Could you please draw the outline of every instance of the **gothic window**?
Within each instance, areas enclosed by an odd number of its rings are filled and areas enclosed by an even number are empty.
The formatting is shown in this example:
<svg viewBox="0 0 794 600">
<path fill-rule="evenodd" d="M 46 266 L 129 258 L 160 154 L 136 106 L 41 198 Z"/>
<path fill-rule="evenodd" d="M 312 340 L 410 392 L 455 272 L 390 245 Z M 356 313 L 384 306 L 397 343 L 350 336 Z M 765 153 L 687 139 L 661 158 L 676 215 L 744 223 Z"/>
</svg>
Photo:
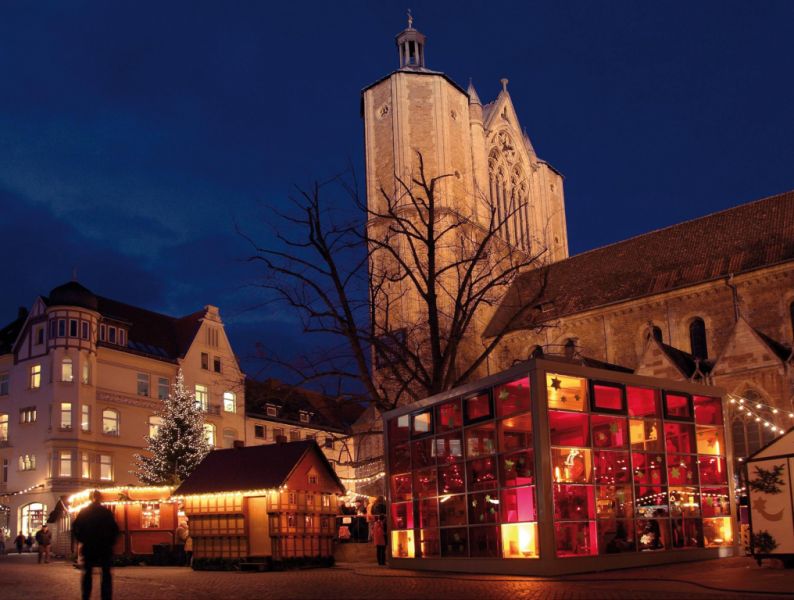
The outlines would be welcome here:
<svg viewBox="0 0 794 600">
<path fill-rule="evenodd" d="M 696 317 L 690 322 L 689 331 L 690 335 L 691 353 L 694 357 L 702 359 L 708 358 L 705 322 L 702 318 Z"/>
<path fill-rule="evenodd" d="M 754 453 L 773 440 L 775 436 L 769 427 L 765 427 L 763 421 L 757 421 L 755 415 L 767 421 L 773 421 L 773 417 L 764 406 L 763 396 L 758 392 L 752 389 L 748 389 L 742 394 L 748 406 L 753 407 L 751 412 L 740 412 L 735 415 L 731 425 L 732 429 L 733 451 L 735 459 L 745 458 Z M 762 409 L 754 408 L 758 403 L 762 403 Z"/>
<path fill-rule="evenodd" d="M 664 342 L 663 341 L 663 336 L 662 331 L 660 327 L 654 325 L 653 327 L 652 325 L 651 333 L 654 339 L 660 343 Z"/>
<path fill-rule="evenodd" d="M 530 250 L 529 227 L 530 223 L 528 206 L 529 198 L 529 190 L 528 183 L 513 141 L 507 132 L 501 131 L 492 139 L 492 148 L 489 154 L 489 182 L 490 200 L 496 213 L 496 221 L 502 224 L 502 236 L 507 242 L 526 250 Z"/>
</svg>

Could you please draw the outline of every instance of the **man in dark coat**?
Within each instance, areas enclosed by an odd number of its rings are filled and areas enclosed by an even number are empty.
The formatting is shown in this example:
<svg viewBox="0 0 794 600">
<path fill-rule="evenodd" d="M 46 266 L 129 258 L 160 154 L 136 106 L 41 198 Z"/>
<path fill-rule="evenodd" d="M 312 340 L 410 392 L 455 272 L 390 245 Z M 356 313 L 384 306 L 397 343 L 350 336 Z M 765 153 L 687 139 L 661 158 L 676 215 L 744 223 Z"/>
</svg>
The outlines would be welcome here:
<svg viewBox="0 0 794 600">
<path fill-rule="evenodd" d="M 92 501 L 90 505 L 81 510 L 74 522 L 72 528 L 75 539 L 82 544 L 82 553 L 84 560 L 84 572 L 82 582 L 82 600 L 89 600 L 91 596 L 93 567 L 100 567 L 102 571 L 101 582 L 101 600 L 112 600 L 112 585 L 111 568 L 114 545 L 119 533 L 119 529 L 112 512 L 100 504 L 101 494 L 95 490 L 91 495 Z"/>
</svg>

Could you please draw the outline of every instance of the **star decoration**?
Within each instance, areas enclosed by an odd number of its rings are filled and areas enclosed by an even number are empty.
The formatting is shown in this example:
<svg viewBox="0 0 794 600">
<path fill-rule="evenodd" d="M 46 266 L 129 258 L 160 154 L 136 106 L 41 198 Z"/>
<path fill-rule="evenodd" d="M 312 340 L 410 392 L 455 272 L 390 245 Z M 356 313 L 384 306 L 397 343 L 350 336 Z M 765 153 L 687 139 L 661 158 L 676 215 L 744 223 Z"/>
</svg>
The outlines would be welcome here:
<svg viewBox="0 0 794 600">
<path fill-rule="evenodd" d="M 674 478 L 679 478 L 680 476 L 680 469 L 676 467 L 675 467 L 671 469 L 671 476 Z"/>
<path fill-rule="evenodd" d="M 508 399 L 510 395 L 506 388 L 502 388 L 499 393 L 498 398 L 499 400 L 503 401 Z"/>
<path fill-rule="evenodd" d="M 619 427 L 617 423 L 614 422 L 610 424 L 609 428 L 611 433 L 618 433 Z"/>
<path fill-rule="evenodd" d="M 561 383 L 562 383 L 560 379 L 556 377 L 553 377 L 551 381 L 551 387 L 555 390 L 559 390 L 561 387 Z"/>
</svg>

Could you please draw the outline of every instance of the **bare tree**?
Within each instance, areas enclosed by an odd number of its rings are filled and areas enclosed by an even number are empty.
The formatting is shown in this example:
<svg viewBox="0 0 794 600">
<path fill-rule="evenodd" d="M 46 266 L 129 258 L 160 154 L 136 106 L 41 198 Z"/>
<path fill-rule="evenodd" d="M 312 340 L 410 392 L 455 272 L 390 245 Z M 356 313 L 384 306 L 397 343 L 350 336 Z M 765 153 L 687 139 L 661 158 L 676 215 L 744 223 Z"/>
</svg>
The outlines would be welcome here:
<svg viewBox="0 0 794 600">
<path fill-rule="evenodd" d="M 508 207 L 498 207 L 486 198 L 469 198 L 469 204 L 480 203 L 477 211 L 456 207 L 450 192 L 456 174 L 427 175 L 422 155 L 417 153 L 416 175 L 405 179 L 395 176 L 395 193 L 380 189 L 380 197 L 366 205 L 350 177 L 340 177 L 299 192 L 293 200 L 294 212 L 280 215 L 273 245 L 265 247 L 253 243 L 256 252 L 250 259 L 265 264 L 266 278 L 260 285 L 274 293 L 275 299 L 297 310 L 306 333 L 326 334 L 339 343 L 332 348 L 323 348 L 321 355 L 305 352 L 296 360 L 275 359 L 294 370 L 304 382 L 311 380 L 355 381 L 378 410 L 390 409 L 400 403 L 432 395 L 464 383 L 480 373 L 487 359 L 514 324 L 531 322 L 545 284 L 541 282 L 487 339 L 482 336 L 486 319 L 503 298 L 520 271 L 542 266 L 545 248 L 529 254 L 506 243 L 508 222 L 525 207 L 517 198 Z M 332 187 L 343 194 L 344 202 L 325 198 Z"/>
</svg>

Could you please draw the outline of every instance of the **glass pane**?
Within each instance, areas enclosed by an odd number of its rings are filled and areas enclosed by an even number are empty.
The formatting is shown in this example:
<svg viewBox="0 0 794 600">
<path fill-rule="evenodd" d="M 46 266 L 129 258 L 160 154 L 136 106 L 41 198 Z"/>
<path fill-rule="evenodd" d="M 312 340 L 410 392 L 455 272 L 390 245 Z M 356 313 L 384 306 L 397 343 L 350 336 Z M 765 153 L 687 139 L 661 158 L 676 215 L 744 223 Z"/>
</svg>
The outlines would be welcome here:
<svg viewBox="0 0 794 600">
<path fill-rule="evenodd" d="M 694 487 L 671 487 L 669 490 L 670 512 L 671 516 L 695 517 L 700 515 L 700 506 L 698 488 Z"/>
<path fill-rule="evenodd" d="M 436 454 L 439 464 L 456 462 L 463 459 L 463 451 L 462 434 L 460 430 L 456 432 L 447 434 L 435 438 L 435 444 Z"/>
<path fill-rule="evenodd" d="M 589 446 L 589 430 L 588 415 L 583 413 L 576 413 L 557 411 L 549 411 L 550 444 L 564 446 Z"/>
<path fill-rule="evenodd" d="M 660 423 L 658 420 L 637 420 L 631 419 L 629 422 L 631 446 L 633 450 L 658 451 L 663 451 L 661 436 Z"/>
<path fill-rule="evenodd" d="M 523 485 L 529 485 L 534 483 L 534 454 L 532 450 L 527 450 L 519 452 L 500 456 L 500 473 L 502 486 L 507 487 L 513 487 Z"/>
<path fill-rule="evenodd" d="M 525 487 L 501 491 L 501 518 L 502 522 L 511 523 L 536 520 L 535 487 Z"/>
<path fill-rule="evenodd" d="M 422 498 L 420 497 L 437 496 L 436 487 L 437 472 L 434 467 L 429 469 L 419 470 L 414 472 L 414 496 Z"/>
<path fill-rule="evenodd" d="M 424 529 L 429 528 L 435 528 L 439 527 L 438 508 L 437 499 L 433 498 L 419 501 L 419 527 Z"/>
<path fill-rule="evenodd" d="M 657 485 L 664 484 L 666 479 L 664 455 L 660 454 L 633 453 L 632 458 L 634 473 L 634 479 L 635 483 Z"/>
<path fill-rule="evenodd" d="M 698 459 L 699 463 L 700 479 L 701 485 L 723 484 L 727 484 L 727 471 L 724 457 L 710 456 L 700 456 Z"/>
<path fill-rule="evenodd" d="M 548 408 L 556 408 L 568 410 L 584 411 L 587 398 L 587 380 L 583 378 L 574 377 L 550 373 L 546 375 Z"/>
<path fill-rule="evenodd" d="M 496 488 L 498 483 L 497 478 L 497 457 L 482 458 L 484 459 L 473 460 L 468 462 L 468 490 L 472 491 Z"/>
<path fill-rule="evenodd" d="M 624 552 L 634 552 L 636 548 L 634 533 L 634 522 L 631 520 L 619 520 L 609 519 L 609 520 L 598 520 L 598 546 L 600 554 L 612 554 Z"/>
<path fill-rule="evenodd" d="M 555 523 L 556 551 L 556 556 L 561 557 L 591 555 L 597 554 L 597 542 L 596 523 L 593 521 L 589 522 L 569 522 Z"/>
<path fill-rule="evenodd" d="M 671 417 L 688 419 L 692 417 L 690 397 L 685 395 L 681 395 L 667 392 L 665 395 L 666 411 L 666 416 Z"/>
<path fill-rule="evenodd" d="M 701 426 L 697 426 L 696 437 L 697 435 L 697 450 L 699 454 L 716 455 L 725 455 L 725 446 L 724 437 L 722 429 Z"/>
<path fill-rule="evenodd" d="M 680 548 L 703 547 L 703 538 L 702 523 L 700 519 L 679 519 L 671 519 L 671 546 L 674 548 Z"/>
<path fill-rule="evenodd" d="M 415 556 L 414 551 L 414 531 L 392 531 L 392 539 L 391 552 L 393 557 L 400 558 L 412 558 Z"/>
<path fill-rule="evenodd" d="M 695 395 L 693 399 L 696 423 L 702 425 L 723 425 L 722 402 L 720 398 L 700 396 Z"/>
<path fill-rule="evenodd" d="M 392 445 L 390 451 L 390 471 L 393 473 L 409 472 L 411 463 L 410 448 L 409 444 L 401 444 L 399 445 Z"/>
<path fill-rule="evenodd" d="M 636 520 L 638 544 L 639 551 L 650 551 L 663 550 L 670 547 L 669 519 L 656 519 L 644 520 Z"/>
<path fill-rule="evenodd" d="M 731 546 L 733 542 L 733 535 L 731 517 L 722 517 L 720 518 L 709 518 L 703 520 L 703 529 L 704 543 L 705 547 Z"/>
<path fill-rule="evenodd" d="M 499 546 L 500 534 L 499 527 L 491 526 L 486 526 L 482 527 L 469 527 L 470 549 L 470 557 L 498 557 L 501 555 Z"/>
<path fill-rule="evenodd" d="M 595 515 L 594 506 L 594 490 L 593 486 L 558 485 L 558 484 L 553 486 L 554 502 L 554 516 L 555 520 L 584 520 L 593 519 Z"/>
<path fill-rule="evenodd" d="M 432 419 L 433 413 L 431 409 L 417 414 L 413 415 L 413 429 L 412 433 L 415 437 L 432 433 L 433 429 L 433 424 Z"/>
<path fill-rule="evenodd" d="M 570 483 L 590 483 L 592 476 L 592 467 L 591 450 L 587 449 L 571 448 L 554 448 L 551 450 L 552 468 L 555 482 Z"/>
<path fill-rule="evenodd" d="M 629 459 L 629 452 L 624 452 L 596 451 L 594 454 L 595 466 L 594 464 L 595 482 L 603 484 L 631 483 L 631 475 Z"/>
<path fill-rule="evenodd" d="M 668 455 L 668 481 L 670 485 L 695 485 L 698 483 L 697 472 L 696 457 L 692 456 L 678 455 Z"/>
<path fill-rule="evenodd" d="M 439 467 L 438 474 L 438 484 L 439 494 L 444 494 L 457 493 L 465 491 L 464 466 L 461 462 L 446 466 Z"/>
<path fill-rule="evenodd" d="M 598 518 L 620 519 L 621 518 L 633 518 L 632 485 L 609 485 L 607 486 L 598 486 L 596 497 L 596 510 Z"/>
<path fill-rule="evenodd" d="M 661 416 L 660 403 L 660 394 L 658 390 L 628 386 L 626 389 L 628 409 L 629 416 L 636 417 L 657 417 Z"/>
<path fill-rule="evenodd" d="M 509 452 L 525 448 L 531 448 L 533 444 L 532 425 L 531 415 L 527 413 L 519 416 L 504 419 L 499 422 L 499 448 L 500 452 Z"/>
<path fill-rule="evenodd" d="M 505 558 L 538 558 L 537 537 L 537 523 L 521 523 L 517 524 L 501 524 L 502 542 L 502 556 Z"/>
<path fill-rule="evenodd" d="M 470 458 L 492 454 L 496 451 L 496 436 L 495 425 L 493 422 L 482 425 L 465 429 L 466 453 L 467 458 Z"/>
<path fill-rule="evenodd" d="M 498 416 L 505 416 L 514 414 L 518 412 L 527 411 L 530 409 L 531 402 L 529 382 L 529 378 L 524 378 L 494 388 L 494 397 Z"/>
<path fill-rule="evenodd" d="M 461 495 L 447 496 L 439 497 L 439 514 L 441 526 L 460 525 L 465 525 L 467 521 L 466 516 L 466 495 Z"/>
<path fill-rule="evenodd" d="M 468 556 L 467 530 L 466 526 L 461 528 L 441 529 L 441 555 L 445 557 L 464 557 Z"/>
<path fill-rule="evenodd" d="M 438 529 L 422 529 L 420 532 L 420 555 L 423 557 L 435 557 L 440 556 L 440 542 Z"/>
<path fill-rule="evenodd" d="M 490 417 L 493 415 L 489 394 L 486 392 L 464 400 L 467 422 L 470 422 Z"/>
<path fill-rule="evenodd" d="M 637 517 L 649 518 L 666 517 L 669 511 L 668 506 L 667 488 L 656 486 L 635 486 L 635 513 Z"/>
<path fill-rule="evenodd" d="M 667 452 L 690 454 L 695 453 L 695 431 L 693 425 L 682 423 L 666 422 L 664 426 L 665 442 Z"/>
<path fill-rule="evenodd" d="M 622 448 L 628 446 L 628 427 L 626 418 L 617 416 L 591 415 L 591 427 L 594 447 L 609 448 Z"/>
<path fill-rule="evenodd" d="M 411 480 L 412 478 L 410 474 L 403 475 L 395 475 L 391 477 L 392 495 L 392 501 L 411 500 L 412 498 Z"/>
<path fill-rule="evenodd" d="M 603 410 L 612 411 L 624 411 L 624 399 L 623 388 L 601 384 L 593 384 L 593 390 L 594 395 L 593 402 L 593 411 Z"/>
<path fill-rule="evenodd" d="M 421 468 L 435 465 L 435 460 L 433 440 L 434 439 L 428 438 L 423 440 L 415 441 L 411 444 L 412 450 L 412 465 L 413 469 Z M 393 468 L 393 472 L 397 472 Z"/>
<path fill-rule="evenodd" d="M 391 445 L 398 443 L 407 441 L 409 437 L 410 415 L 403 415 L 389 421 L 389 441 Z"/>
<path fill-rule="evenodd" d="M 730 505 L 729 501 L 728 488 L 720 487 L 716 488 L 701 488 L 701 508 L 703 517 L 720 517 L 730 515 Z"/>
<path fill-rule="evenodd" d="M 438 432 L 446 431 L 461 427 L 463 419 L 462 417 L 461 402 L 458 398 L 456 400 L 439 405 L 435 408 L 436 412 L 436 422 Z"/>
<path fill-rule="evenodd" d="M 413 529 L 413 502 L 405 502 L 403 503 L 395 503 L 391 505 L 392 521 L 392 529 Z"/>
<path fill-rule="evenodd" d="M 484 492 L 468 495 L 468 509 L 469 523 L 473 525 L 477 525 L 489 523 L 497 523 L 499 520 L 499 499 L 496 491 Z"/>
</svg>

